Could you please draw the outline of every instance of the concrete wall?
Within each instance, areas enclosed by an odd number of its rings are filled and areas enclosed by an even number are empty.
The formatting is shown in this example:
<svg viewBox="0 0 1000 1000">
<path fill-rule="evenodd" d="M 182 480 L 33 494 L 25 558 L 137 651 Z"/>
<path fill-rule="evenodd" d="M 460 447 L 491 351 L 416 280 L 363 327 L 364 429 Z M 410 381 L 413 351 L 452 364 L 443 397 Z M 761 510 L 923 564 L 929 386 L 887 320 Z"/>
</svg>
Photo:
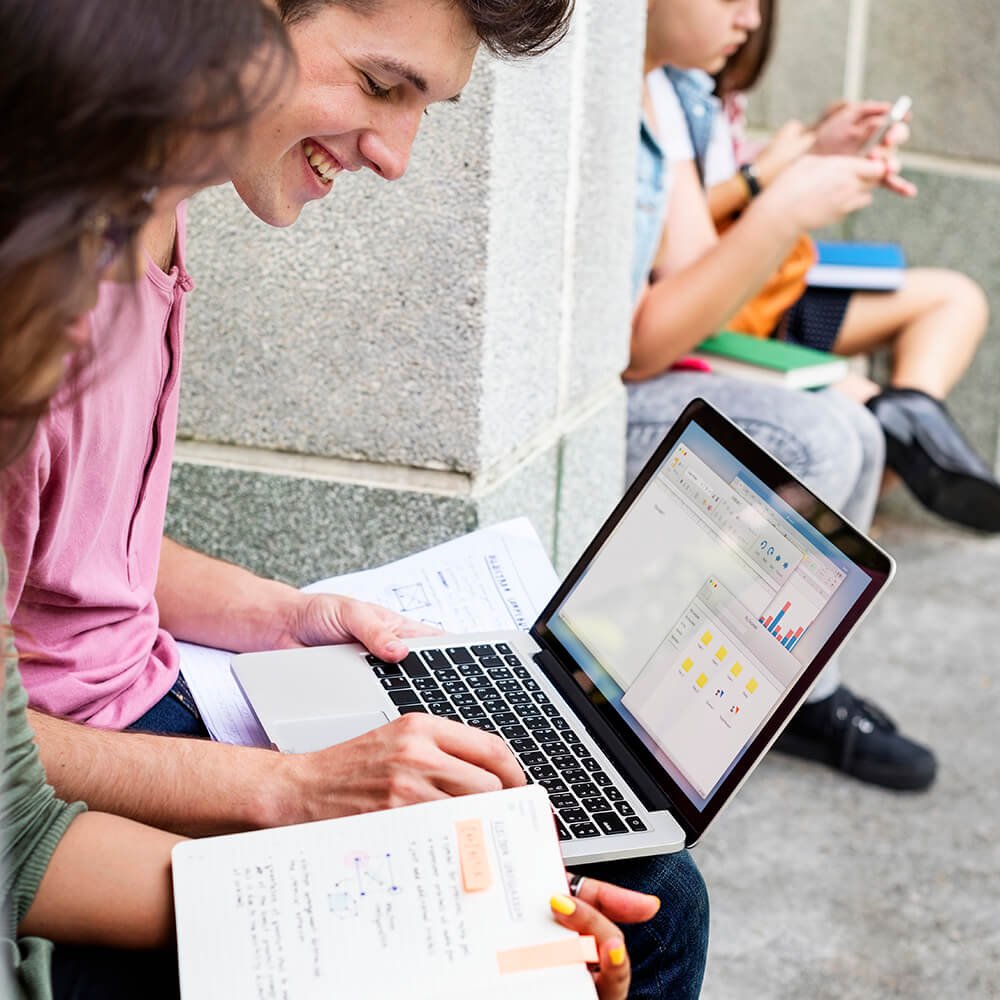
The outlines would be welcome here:
<svg viewBox="0 0 1000 1000">
<path fill-rule="evenodd" d="M 192 204 L 190 264 L 198 286 L 190 304 L 180 436 L 167 529 L 182 541 L 292 582 L 373 565 L 503 518 L 527 513 L 562 568 L 571 562 L 621 493 L 624 446 L 624 397 L 618 377 L 627 357 L 634 156 L 644 7 L 579 0 L 571 37 L 542 59 L 505 65 L 481 55 L 460 105 L 433 108 L 417 142 L 407 177 L 390 185 L 370 175 L 340 177 L 333 192 L 287 231 L 272 231 L 252 218 L 229 188 L 204 193 Z"/>
<path fill-rule="evenodd" d="M 975 364 L 951 396 L 952 409 L 981 452 L 1000 467 L 1000 242 L 996 239 L 1000 207 L 1000 78 L 995 65 L 1000 39 L 1000 9 L 995 0 L 815 0 L 807 3 L 783 2 L 776 55 L 752 107 L 753 124 L 771 129 L 793 116 L 811 121 L 834 97 L 894 99 L 905 92 L 914 99 L 912 138 L 903 157 L 905 172 L 921 189 L 915 203 L 880 193 L 874 206 L 840 227 L 845 239 L 899 240 L 911 265 L 950 267 L 964 272 L 984 286 L 992 306 L 991 326 Z"/>
</svg>

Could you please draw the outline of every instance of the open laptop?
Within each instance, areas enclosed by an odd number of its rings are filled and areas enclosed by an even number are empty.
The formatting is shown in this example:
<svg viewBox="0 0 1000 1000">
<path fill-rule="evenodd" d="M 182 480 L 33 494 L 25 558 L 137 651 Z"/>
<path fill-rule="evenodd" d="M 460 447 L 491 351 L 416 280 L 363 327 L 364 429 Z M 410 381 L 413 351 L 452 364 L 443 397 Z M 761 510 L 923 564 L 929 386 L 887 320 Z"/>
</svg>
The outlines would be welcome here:
<svg viewBox="0 0 1000 1000">
<path fill-rule="evenodd" d="M 235 656 L 232 671 L 269 739 L 283 751 L 301 752 L 332 745 L 408 712 L 430 712 L 502 735 L 529 776 L 549 793 L 565 859 L 582 862 L 668 852 L 694 845 L 751 772 L 802 701 L 831 655 L 851 633 L 895 572 L 892 558 L 834 512 L 717 410 L 698 398 L 687 407 L 529 631 L 409 639 L 410 655 L 400 664 L 384 664 L 355 644 Z"/>
</svg>

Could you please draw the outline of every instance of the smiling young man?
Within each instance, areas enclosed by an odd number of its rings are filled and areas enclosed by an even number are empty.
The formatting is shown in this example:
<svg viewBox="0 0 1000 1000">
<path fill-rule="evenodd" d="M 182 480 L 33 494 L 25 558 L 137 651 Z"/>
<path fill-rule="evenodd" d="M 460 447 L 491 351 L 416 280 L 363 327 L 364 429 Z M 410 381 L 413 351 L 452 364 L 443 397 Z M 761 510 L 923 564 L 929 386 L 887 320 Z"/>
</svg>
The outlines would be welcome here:
<svg viewBox="0 0 1000 1000">
<path fill-rule="evenodd" d="M 176 424 L 186 292 L 193 286 L 184 264 L 184 206 L 158 213 L 143 235 L 149 259 L 137 292 L 107 282 L 92 318 L 95 343 L 119 347 L 120 363 L 84 396 L 71 396 L 47 418 L 26 457 L 4 480 L 5 542 L 10 564 L 8 606 L 25 655 L 22 665 L 43 763 L 60 795 L 178 832 L 201 834 L 303 821 L 522 784 L 521 769 L 498 737 L 439 719 L 412 714 L 347 743 L 313 754 L 289 755 L 153 734 L 207 735 L 181 674 L 177 638 L 242 651 L 359 639 L 381 658 L 399 660 L 419 626 L 382 609 L 338 596 L 310 596 L 186 548 L 162 536 Z M 290 226 L 308 202 L 327 196 L 341 170 L 369 169 L 389 181 L 401 177 L 427 105 L 459 98 L 480 45 L 505 55 L 532 55 L 553 46 L 565 31 L 572 0 L 282 0 L 278 5 L 298 60 L 298 80 L 253 126 L 230 175 L 247 207 L 272 226 Z M 592 867 L 586 891 L 614 920 L 649 916 L 648 904 L 603 885 L 598 876 L 658 895 L 666 903 L 652 921 L 627 930 L 635 996 L 698 996 L 707 947 L 708 913 L 704 884 L 686 852 L 677 855 Z"/>
</svg>

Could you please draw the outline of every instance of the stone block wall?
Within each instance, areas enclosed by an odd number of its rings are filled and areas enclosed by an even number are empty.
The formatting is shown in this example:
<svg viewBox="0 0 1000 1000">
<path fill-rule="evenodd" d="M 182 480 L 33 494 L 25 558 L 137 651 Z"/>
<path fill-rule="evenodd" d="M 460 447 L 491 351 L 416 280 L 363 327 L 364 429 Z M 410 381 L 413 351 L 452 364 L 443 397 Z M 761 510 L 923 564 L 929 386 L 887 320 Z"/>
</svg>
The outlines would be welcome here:
<svg viewBox="0 0 1000 1000">
<path fill-rule="evenodd" d="M 618 376 L 627 359 L 630 313 L 631 212 L 644 8 L 578 0 L 573 29 L 565 42 L 540 59 L 504 64 L 481 55 L 460 104 L 431 108 L 404 178 L 390 185 L 369 174 L 337 178 L 335 189 L 288 230 L 273 231 L 252 217 L 229 187 L 203 193 L 190 206 L 190 266 L 198 286 L 190 302 L 180 434 L 167 530 L 181 541 L 294 583 L 373 565 L 503 518 L 528 514 L 560 568 L 569 565 L 621 493 L 624 457 L 624 395 Z"/>
</svg>

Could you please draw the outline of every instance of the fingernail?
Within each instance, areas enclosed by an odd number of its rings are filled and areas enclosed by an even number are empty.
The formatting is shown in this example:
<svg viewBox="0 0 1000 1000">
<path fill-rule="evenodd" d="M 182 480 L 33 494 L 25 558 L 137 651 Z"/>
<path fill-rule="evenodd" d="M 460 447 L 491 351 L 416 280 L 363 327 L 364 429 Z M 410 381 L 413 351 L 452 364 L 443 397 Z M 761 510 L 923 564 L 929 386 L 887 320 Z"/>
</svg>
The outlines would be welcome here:
<svg viewBox="0 0 1000 1000">
<path fill-rule="evenodd" d="M 619 967 L 624 964 L 626 956 L 626 951 L 624 943 L 618 943 L 610 948 L 608 953 L 611 962 L 613 966 Z"/>
<path fill-rule="evenodd" d="M 394 640 L 386 644 L 385 651 L 392 655 L 403 654 L 406 650 L 404 643 Z"/>
<path fill-rule="evenodd" d="M 662 900 L 657 896 L 650 894 L 650 898 L 655 901 L 656 907 L 654 911 L 654 915 L 658 912 L 662 904 Z"/>
<path fill-rule="evenodd" d="M 556 913 L 567 916 L 571 915 L 575 912 L 576 906 L 575 902 L 570 898 L 564 895 L 557 894 L 550 897 L 550 906 Z"/>
</svg>

